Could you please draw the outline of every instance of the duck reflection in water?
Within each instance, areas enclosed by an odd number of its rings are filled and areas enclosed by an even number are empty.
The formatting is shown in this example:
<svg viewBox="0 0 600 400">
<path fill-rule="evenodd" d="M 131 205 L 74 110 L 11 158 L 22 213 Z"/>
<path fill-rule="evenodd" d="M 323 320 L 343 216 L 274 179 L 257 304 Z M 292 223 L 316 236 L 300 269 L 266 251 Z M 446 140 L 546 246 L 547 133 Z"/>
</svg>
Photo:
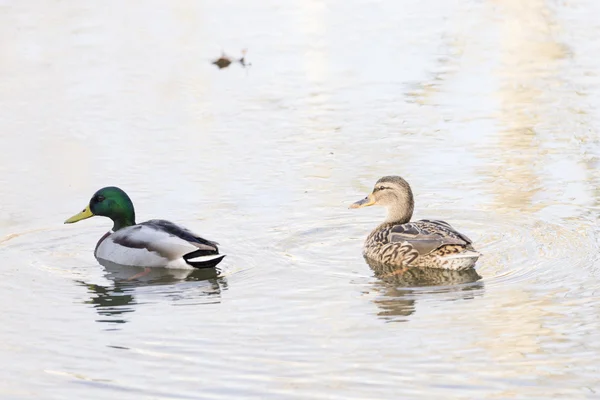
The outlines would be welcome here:
<svg viewBox="0 0 600 400">
<path fill-rule="evenodd" d="M 407 317 L 415 312 L 415 303 L 420 298 L 437 294 L 447 294 L 441 300 L 468 300 L 482 295 L 484 287 L 481 277 L 474 268 L 459 271 L 434 268 L 399 268 L 373 261 L 365 257 L 365 259 L 378 279 L 375 285 L 375 290 L 382 294 L 373 301 L 380 309 L 377 315 L 381 318 L 391 321 L 406 321 L 403 317 Z"/>
<path fill-rule="evenodd" d="M 134 311 L 137 304 L 135 297 L 136 288 L 148 287 L 169 286 L 168 290 L 161 291 L 158 293 L 169 297 L 174 301 L 196 297 L 203 297 L 206 303 L 219 303 L 221 291 L 227 288 L 227 282 L 215 268 L 187 270 L 159 268 L 153 268 L 149 273 L 139 274 L 145 269 L 138 267 L 124 266 L 107 261 L 99 260 L 100 264 L 104 267 L 107 273 L 105 277 L 113 283 L 107 286 L 78 281 L 76 282 L 87 287 L 91 298 L 84 303 L 93 305 L 99 315 L 106 318 L 98 319 L 97 322 L 120 324 L 128 322 L 125 315 Z M 183 282 L 199 282 L 199 284 L 185 287 L 177 292 L 172 289 L 174 285 Z M 135 280 L 130 277 L 138 275 Z"/>
</svg>

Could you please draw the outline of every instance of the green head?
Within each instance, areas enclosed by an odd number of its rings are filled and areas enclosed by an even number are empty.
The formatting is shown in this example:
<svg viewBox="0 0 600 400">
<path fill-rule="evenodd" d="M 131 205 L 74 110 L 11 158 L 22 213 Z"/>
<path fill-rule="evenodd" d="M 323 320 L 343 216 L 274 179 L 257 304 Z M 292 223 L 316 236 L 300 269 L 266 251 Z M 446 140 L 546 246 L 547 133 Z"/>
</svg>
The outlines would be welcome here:
<svg viewBox="0 0 600 400">
<path fill-rule="evenodd" d="M 92 197 L 87 207 L 81 212 L 66 220 L 65 223 L 73 223 L 95 216 L 104 216 L 109 218 L 114 222 L 113 232 L 128 226 L 135 225 L 135 213 L 132 201 L 124 191 L 117 187 L 106 187 L 97 191 Z"/>
</svg>

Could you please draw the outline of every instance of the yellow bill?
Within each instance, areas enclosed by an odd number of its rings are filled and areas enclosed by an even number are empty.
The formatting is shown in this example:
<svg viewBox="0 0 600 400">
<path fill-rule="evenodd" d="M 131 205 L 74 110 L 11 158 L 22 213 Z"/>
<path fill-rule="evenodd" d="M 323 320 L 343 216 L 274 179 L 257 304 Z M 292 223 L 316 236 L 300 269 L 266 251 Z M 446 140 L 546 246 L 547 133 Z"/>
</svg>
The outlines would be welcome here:
<svg viewBox="0 0 600 400">
<path fill-rule="evenodd" d="M 91 211 L 89 205 L 83 210 L 83 211 L 71 217 L 64 222 L 66 224 L 73 223 L 77 222 L 81 220 L 87 219 L 94 216 L 94 215 Z"/>
<path fill-rule="evenodd" d="M 369 194 L 368 196 L 363 199 L 352 204 L 350 206 L 351 209 L 360 208 L 374 205 L 376 203 L 373 195 Z"/>
</svg>

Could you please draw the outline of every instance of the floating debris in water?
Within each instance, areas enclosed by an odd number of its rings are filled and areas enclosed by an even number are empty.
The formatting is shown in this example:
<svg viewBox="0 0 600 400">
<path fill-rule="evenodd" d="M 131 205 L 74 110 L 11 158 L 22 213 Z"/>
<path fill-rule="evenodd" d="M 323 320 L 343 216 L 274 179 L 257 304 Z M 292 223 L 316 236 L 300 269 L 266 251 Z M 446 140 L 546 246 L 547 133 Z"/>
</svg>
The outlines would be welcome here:
<svg viewBox="0 0 600 400">
<path fill-rule="evenodd" d="M 212 64 L 216 65 L 219 69 L 222 69 L 228 67 L 232 62 L 230 58 L 223 54 L 222 53 L 221 57 L 213 61 Z"/>
<path fill-rule="evenodd" d="M 251 65 L 250 63 L 246 63 L 245 58 L 245 57 L 247 50 L 243 49 L 241 53 L 242 53 L 242 57 L 239 59 L 233 59 L 225 54 L 223 51 L 221 55 L 217 60 L 212 61 L 212 64 L 216 65 L 219 69 L 227 68 L 229 66 L 234 62 L 237 62 L 241 64 L 244 68 Z"/>
<path fill-rule="evenodd" d="M 247 50 L 248 49 L 244 49 L 240 52 L 242 53 L 242 57 L 238 60 L 242 67 L 251 66 L 251 64 L 250 63 L 246 64 L 245 57 Z"/>
</svg>

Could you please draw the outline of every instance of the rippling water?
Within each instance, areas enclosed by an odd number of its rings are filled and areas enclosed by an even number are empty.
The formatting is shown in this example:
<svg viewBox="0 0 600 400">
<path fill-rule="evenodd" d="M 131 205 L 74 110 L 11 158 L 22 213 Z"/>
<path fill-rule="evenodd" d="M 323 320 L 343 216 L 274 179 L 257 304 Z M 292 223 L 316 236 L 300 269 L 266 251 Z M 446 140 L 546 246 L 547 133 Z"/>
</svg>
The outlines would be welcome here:
<svg viewBox="0 0 600 400">
<path fill-rule="evenodd" d="M 200 1 L 83 3 L 74 1 L 24 2 L 0 1 L 0 277 L 0 398 L 5 399 L 141 399 L 243 399 L 540 398 L 600 398 L 600 261 L 598 256 L 600 77 L 597 60 L 600 4 L 589 0 L 567 2 L 502 0 L 470 1 L 316 1 L 288 2 Z M 442 218 L 471 237 L 484 256 L 469 275 L 392 275 L 368 266 L 360 255 L 363 239 L 384 216 L 383 209 L 348 210 L 347 205 L 365 196 L 380 175 L 404 175 L 416 194 L 416 218 Z M 92 254 L 95 243 L 111 224 L 99 218 L 64 227 L 62 221 L 82 208 L 96 188 L 118 184 L 133 197 L 139 220 L 166 217 L 220 243 L 226 256 L 219 271 L 156 271 L 140 280 L 127 281 L 136 271 L 98 264 Z M 235 64 L 221 71 L 209 63 L 224 50 L 236 57 L 246 47 L 250 69 Z"/>
</svg>

